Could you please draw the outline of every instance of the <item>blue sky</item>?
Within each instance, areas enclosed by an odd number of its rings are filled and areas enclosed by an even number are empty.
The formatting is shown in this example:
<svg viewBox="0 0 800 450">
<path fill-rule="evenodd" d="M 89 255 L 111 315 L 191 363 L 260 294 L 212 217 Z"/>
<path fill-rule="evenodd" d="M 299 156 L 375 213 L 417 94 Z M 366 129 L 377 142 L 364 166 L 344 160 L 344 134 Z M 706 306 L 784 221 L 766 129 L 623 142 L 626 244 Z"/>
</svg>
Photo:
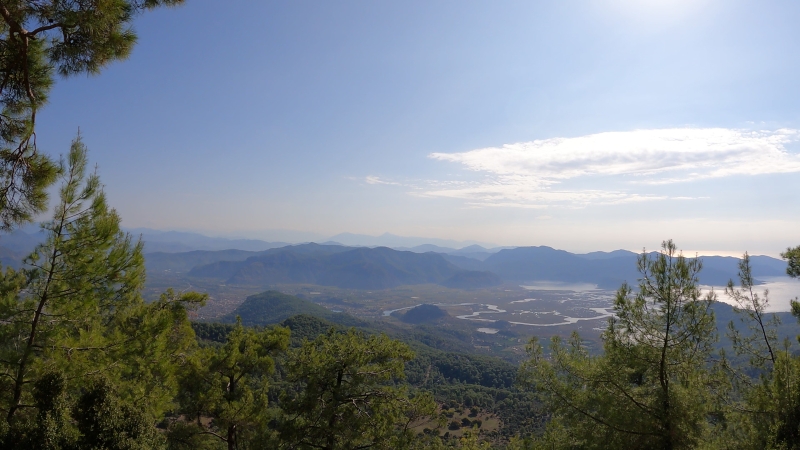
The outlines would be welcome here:
<svg viewBox="0 0 800 450">
<path fill-rule="evenodd" d="M 800 27 L 800 3 L 786 1 L 634 0 L 539 2 L 406 1 L 402 2 L 271 2 L 190 0 L 182 7 L 146 13 L 134 23 L 140 40 L 129 60 L 112 65 L 100 75 L 59 80 L 38 119 L 40 147 L 53 154 L 64 153 L 79 126 L 111 199 L 127 226 L 201 231 L 209 234 L 288 240 L 318 240 L 342 232 L 423 236 L 512 245 L 548 245 L 574 251 L 654 248 L 668 237 L 689 251 L 775 254 L 800 242 Z"/>
</svg>

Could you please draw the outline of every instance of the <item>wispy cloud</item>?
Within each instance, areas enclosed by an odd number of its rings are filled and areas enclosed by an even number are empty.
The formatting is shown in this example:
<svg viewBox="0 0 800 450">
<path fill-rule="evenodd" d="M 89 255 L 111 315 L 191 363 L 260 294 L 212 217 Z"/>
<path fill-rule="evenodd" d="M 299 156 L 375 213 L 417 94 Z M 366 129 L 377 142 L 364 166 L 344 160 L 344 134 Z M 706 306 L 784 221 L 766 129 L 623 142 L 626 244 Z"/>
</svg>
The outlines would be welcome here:
<svg viewBox="0 0 800 450">
<path fill-rule="evenodd" d="M 473 205 L 537 208 L 557 204 L 576 206 L 592 204 L 615 204 L 666 199 L 670 197 L 634 192 L 636 185 L 656 185 L 732 176 L 800 172 L 800 155 L 788 151 L 785 146 L 800 139 L 800 131 L 792 129 L 772 131 L 752 131 L 718 128 L 674 128 L 601 133 L 573 138 L 555 138 L 480 149 L 459 153 L 433 153 L 428 156 L 436 160 L 459 163 L 465 168 L 486 175 L 485 181 L 423 190 L 419 195 L 465 199 Z M 612 177 L 627 182 L 631 189 L 604 190 L 601 186 L 585 190 L 558 190 L 556 185 L 571 179 L 580 179 L 589 185 L 602 177 Z"/>
<path fill-rule="evenodd" d="M 389 181 L 384 180 L 376 176 L 366 176 L 364 181 L 368 184 L 372 184 L 374 185 L 378 184 L 383 185 L 401 185 L 401 183 Z"/>
<path fill-rule="evenodd" d="M 424 190 L 414 194 L 419 196 L 456 198 L 466 200 L 469 205 L 476 206 L 510 207 L 535 209 L 558 205 L 573 207 L 580 207 L 590 205 L 610 205 L 668 199 L 666 196 L 636 194 L 622 191 L 586 190 L 554 190 L 543 188 L 538 188 L 535 181 L 529 185 L 521 178 L 506 182 L 498 182 L 478 183 L 460 188 Z"/>
</svg>

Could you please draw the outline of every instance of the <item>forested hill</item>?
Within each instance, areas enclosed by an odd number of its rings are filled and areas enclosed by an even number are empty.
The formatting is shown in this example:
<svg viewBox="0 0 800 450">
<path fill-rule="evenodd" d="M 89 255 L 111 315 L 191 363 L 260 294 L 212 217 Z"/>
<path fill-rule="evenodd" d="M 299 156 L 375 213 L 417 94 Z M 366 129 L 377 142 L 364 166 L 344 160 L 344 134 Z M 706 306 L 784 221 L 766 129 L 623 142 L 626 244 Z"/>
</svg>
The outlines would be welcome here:
<svg viewBox="0 0 800 450">
<path fill-rule="evenodd" d="M 250 296 L 230 314 L 222 318 L 222 322 L 234 323 L 239 317 L 243 324 L 248 326 L 277 324 L 293 316 L 300 315 L 308 315 L 318 317 L 343 326 L 364 326 L 365 322 L 345 314 L 333 312 L 317 304 L 301 298 L 274 291 L 268 291 Z"/>
<path fill-rule="evenodd" d="M 285 326 L 291 330 L 292 340 L 296 346 L 304 339 L 312 340 L 326 333 L 332 326 L 341 331 L 354 326 L 369 334 L 387 334 L 394 339 L 399 339 L 412 347 L 418 355 L 407 366 L 412 368 L 411 381 L 415 383 L 424 383 L 427 378 L 431 388 L 437 383 L 432 380 L 448 383 L 453 382 L 480 385 L 487 387 L 508 389 L 513 386 L 517 366 L 494 356 L 479 353 L 472 344 L 470 336 L 437 327 L 424 326 L 398 327 L 386 322 L 379 323 L 358 319 L 343 313 L 336 313 L 304 299 L 274 291 L 267 291 L 250 297 L 232 313 L 222 319 L 221 323 L 196 323 L 192 325 L 200 338 L 224 342 L 228 332 L 233 329 L 233 324 L 239 316 L 244 326 L 266 327 L 276 325 Z"/>
<path fill-rule="evenodd" d="M 435 253 L 418 253 L 394 250 L 386 247 L 370 248 L 357 248 L 329 245 L 307 244 L 266 251 L 243 261 L 222 261 L 196 267 L 189 272 L 189 276 L 224 279 L 229 284 L 264 285 L 280 283 L 304 283 L 360 289 L 382 289 L 405 285 L 433 283 L 454 287 L 483 287 L 499 284 L 500 279 L 492 274 L 464 270 L 445 260 L 442 255 Z"/>
</svg>

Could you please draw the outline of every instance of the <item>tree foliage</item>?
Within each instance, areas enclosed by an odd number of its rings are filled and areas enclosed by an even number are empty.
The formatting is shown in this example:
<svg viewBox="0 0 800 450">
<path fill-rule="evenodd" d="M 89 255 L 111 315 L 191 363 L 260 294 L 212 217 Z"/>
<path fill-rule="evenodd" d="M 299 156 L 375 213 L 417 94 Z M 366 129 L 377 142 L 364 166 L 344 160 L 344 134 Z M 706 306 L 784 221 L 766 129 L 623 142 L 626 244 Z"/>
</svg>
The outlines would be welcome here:
<svg viewBox="0 0 800 450">
<path fill-rule="evenodd" d="M 104 0 L 100 1 L 78 0 L 74 1 L 52 0 L 12 0 L 0 2 L 0 103 L 0 228 L 8 230 L 14 225 L 29 220 L 47 206 L 47 188 L 55 179 L 59 167 L 45 155 L 37 152 L 35 133 L 36 112 L 45 105 L 56 73 L 63 76 L 85 73 L 96 74 L 111 62 L 128 57 L 137 37 L 131 28 L 132 19 L 140 12 L 162 6 L 180 4 L 183 0 Z"/>
<path fill-rule="evenodd" d="M 274 356 L 287 348 L 289 337 L 288 329 L 280 327 L 270 328 L 259 332 L 242 327 L 240 319 L 227 336 L 226 342 L 221 346 L 203 348 L 196 353 L 182 375 L 180 399 L 182 413 L 192 421 L 188 424 L 179 422 L 174 424 L 171 434 L 173 448 L 203 448 L 210 441 L 223 441 L 228 449 L 248 448 L 248 442 L 253 436 L 265 431 L 270 418 L 267 395 L 269 376 L 274 370 Z"/>
<path fill-rule="evenodd" d="M 204 302 L 205 296 L 193 293 L 177 295 L 170 291 L 153 303 L 145 304 L 139 293 L 145 277 L 141 245 L 120 230 L 120 219 L 114 210 L 108 207 L 97 174 L 86 174 L 86 149 L 79 138 L 74 141 L 62 171 L 63 183 L 53 219 L 42 225 L 48 237 L 26 260 L 26 266 L 18 271 L 8 269 L 0 275 L 0 410 L 6 427 L 18 435 L 41 414 L 49 415 L 47 420 L 55 420 L 57 416 L 46 411 L 58 411 L 36 394 L 47 386 L 61 386 L 51 395 L 74 407 L 88 378 L 102 377 L 113 382 L 113 397 L 137 407 L 151 422 L 172 406 L 176 385 L 175 366 L 196 345 L 185 308 Z M 68 432 L 80 434 L 80 430 L 66 430 L 79 425 L 80 421 L 74 418 L 61 426 Z"/>
<path fill-rule="evenodd" d="M 767 366 L 771 367 L 775 364 L 778 341 L 776 328 L 780 323 L 778 316 L 766 314 L 769 304 L 768 291 L 764 291 L 760 296 L 756 289 L 756 282 L 752 275 L 749 255 L 745 253 L 739 263 L 739 271 L 738 275 L 740 283 L 738 289 L 732 279 L 728 284 L 725 291 L 726 295 L 735 301 L 734 312 L 740 316 L 740 322 L 746 326 L 747 331 L 743 332 L 738 329 L 733 322 L 728 324 L 728 335 L 731 340 L 738 355 L 746 355 L 752 367 L 760 369 Z"/>
<path fill-rule="evenodd" d="M 781 254 L 783 259 L 787 260 L 787 267 L 786 272 L 790 277 L 795 278 L 800 277 L 800 246 L 792 248 L 788 248 L 787 251 Z M 800 302 L 796 298 L 791 303 L 792 313 L 800 320 Z"/>
<path fill-rule="evenodd" d="M 615 318 L 610 319 L 603 336 L 604 354 L 592 357 L 584 350 L 580 337 L 575 333 L 566 344 L 556 337 L 551 342 L 549 359 L 535 337 L 529 345 L 530 360 L 523 364 L 520 376 L 523 384 L 540 392 L 554 415 L 549 436 L 561 435 L 559 446 L 589 448 L 694 448 L 701 442 L 713 403 L 711 394 L 715 388 L 715 380 L 707 365 L 716 335 L 713 313 L 709 308 L 714 296 L 713 292 L 703 296 L 698 286 L 697 275 L 702 266 L 698 259 L 685 259 L 671 241 L 665 241 L 658 256 L 643 253 L 638 260 L 638 268 L 642 276 L 636 294 L 626 283 L 618 290 L 614 305 Z"/>
<path fill-rule="evenodd" d="M 800 449 L 800 358 L 794 355 L 789 341 L 779 342 L 776 329 L 780 322 L 776 315 L 766 313 L 769 306 L 768 290 L 759 295 L 755 290 L 755 283 L 752 277 L 749 257 L 746 252 L 739 264 L 740 288 L 735 288 L 731 280 L 726 291 L 739 305 L 734 309 L 740 316 L 741 329 L 732 321 L 728 326 L 728 333 L 737 355 L 747 355 L 749 364 L 743 367 L 737 367 L 723 358 L 724 365 L 730 375 L 734 392 L 728 397 L 729 403 L 725 424 L 725 433 L 720 436 L 726 444 L 740 448 L 765 449 Z"/>
<path fill-rule="evenodd" d="M 405 386 L 396 384 L 402 379 L 404 363 L 414 357 L 407 346 L 384 335 L 366 336 L 352 329 L 342 333 L 331 331 L 313 341 L 306 341 L 300 348 L 290 351 L 285 366 L 287 381 L 294 384 L 294 389 L 286 392 L 280 402 L 284 416 L 279 426 L 283 447 L 295 449 L 310 449 L 405 448 L 413 438 L 410 428 L 412 423 L 422 417 L 432 415 L 436 407 L 429 395 L 420 394 L 412 397 Z"/>
<path fill-rule="evenodd" d="M 782 258 L 786 259 L 788 264 L 786 272 L 790 276 L 794 278 L 800 277 L 800 246 L 792 248 L 787 248 L 786 252 L 781 254 Z"/>
</svg>

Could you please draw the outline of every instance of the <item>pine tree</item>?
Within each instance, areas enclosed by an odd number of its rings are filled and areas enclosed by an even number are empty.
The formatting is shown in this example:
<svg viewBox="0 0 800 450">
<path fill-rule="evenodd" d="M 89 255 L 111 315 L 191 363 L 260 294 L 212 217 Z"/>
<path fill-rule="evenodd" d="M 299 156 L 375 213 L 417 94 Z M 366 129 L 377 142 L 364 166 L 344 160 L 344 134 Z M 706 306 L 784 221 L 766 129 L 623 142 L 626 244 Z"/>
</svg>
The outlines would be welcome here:
<svg viewBox="0 0 800 450">
<path fill-rule="evenodd" d="M 183 371 L 180 395 L 181 411 L 188 421 L 176 421 L 171 425 L 170 439 L 172 448 L 181 449 L 216 448 L 215 443 L 222 442 L 229 450 L 249 448 L 248 440 L 262 438 L 270 418 L 267 395 L 269 377 L 274 371 L 274 356 L 286 349 L 289 339 L 289 330 L 281 327 L 275 327 L 259 332 L 243 326 L 238 318 L 236 325 L 228 335 L 224 345 L 217 347 L 206 347 L 197 352 Z"/>
<path fill-rule="evenodd" d="M 412 397 L 405 387 L 395 385 L 403 376 L 404 363 L 413 358 L 413 353 L 406 345 L 382 335 L 366 337 L 353 329 L 343 333 L 333 330 L 313 341 L 305 341 L 301 347 L 290 352 L 286 362 L 286 379 L 295 387 L 282 396 L 280 403 L 284 416 L 280 425 L 282 444 L 285 448 L 338 450 L 360 448 L 395 449 L 408 447 L 413 439 L 410 429 L 412 422 L 435 413 L 435 405 L 430 395 L 422 394 Z"/>
<path fill-rule="evenodd" d="M 130 236 L 120 231 L 120 218 L 107 205 L 98 176 L 86 173 L 86 149 L 78 137 L 73 143 L 67 159 L 63 164 L 63 182 L 53 220 L 42 225 L 48 237 L 26 260 L 26 265 L 18 271 L 8 269 L 0 275 L 0 410 L 3 414 L 2 422 L 8 436 L 22 436 L 38 414 L 49 411 L 35 394 L 45 380 L 55 377 L 62 381 L 48 386 L 61 386 L 53 395 L 70 405 L 77 401 L 87 384 L 102 379 L 112 384 L 114 397 L 137 408 L 152 423 L 171 406 L 176 387 L 175 367 L 196 345 L 185 308 L 204 302 L 205 296 L 191 293 L 178 296 L 170 291 L 154 303 L 146 304 L 140 295 L 145 273 L 141 242 L 133 243 Z M 73 420 L 61 425 L 69 433 L 75 433 Z"/>
<path fill-rule="evenodd" d="M 800 246 L 792 248 L 787 248 L 786 252 L 782 253 L 781 255 L 783 259 L 787 260 L 788 263 L 786 271 L 788 275 L 794 278 L 800 277 Z"/>
<path fill-rule="evenodd" d="M 745 449 L 800 449 L 800 358 L 793 354 L 790 341 L 779 342 L 777 328 L 780 323 L 778 316 L 766 314 L 769 303 L 768 290 L 760 295 L 754 291 L 756 283 L 752 276 L 749 256 L 746 252 L 739 264 L 740 287 L 736 288 L 732 280 L 725 292 L 738 303 L 734 310 L 740 317 L 740 325 L 745 325 L 743 330 L 732 321 L 728 326 L 728 333 L 737 356 L 745 355 L 748 359 L 749 365 L 741 367 L 731 364 L 723 354 L 723 363 L 733 381 L 732 386 L 734 391 L 729 400 L 729 407 L 726 415 L 725 432 L 721 437 L 735 443 L 735 447 Z M 791 276 L 796 269 L 790 263 L 787 271 Z M 799 310 L 797 301 L 792 301 L 793 310 Z"/>
<path fill-rule="evenodd" d="M 180 4 L 184 0 L 106 0 L 102 1 L 22 0 L 11 0 L 0 4 L 0 228 L 8 230 L 16 224 L 28 221 L 47 206 L 47 187 L 56 180 L 58 166 L 44 154 L 37 152 L 35 125 L 37 112 L 45 104 L 56 73 L 63 77 L 85 73 L 96 74 L 113 61 L 127 58 L 137 38 L 130 26 L 134 17 L 140 12 L 162 6 Z"/>
<path fill-rule="evenodd" d="M 614 305 L 615 318 L 610 319 L 603 336 L 604 354 L 590 357 L 576 332 L 566 344 L 557 337 L 552 339 L 549 359 L 535 337 L 529 345 L 530 360 L 523 364 L 520 374 L 522 384 L 538 391 L 554 413 L 548 436 L 560 435 L 560 441 L 554 443 L 565 448 L 630 448 L 665 449 L 694 448 L 702 442 L 714 404 L 712 394 L 718 382 L 708 365 L 716 333 L 713 311 L 709 308 L 714 298 L 713 292 L 703 296 L 698 286 L 697 275 L 702 266 L 700 260 L 683 258 L 671 241 L 665 241 L 656 257 L 643 253 L 638 260 L 638 268 L 642 276 L 636 294 L 626 283 L 618 290 Z"/>
</svg>

